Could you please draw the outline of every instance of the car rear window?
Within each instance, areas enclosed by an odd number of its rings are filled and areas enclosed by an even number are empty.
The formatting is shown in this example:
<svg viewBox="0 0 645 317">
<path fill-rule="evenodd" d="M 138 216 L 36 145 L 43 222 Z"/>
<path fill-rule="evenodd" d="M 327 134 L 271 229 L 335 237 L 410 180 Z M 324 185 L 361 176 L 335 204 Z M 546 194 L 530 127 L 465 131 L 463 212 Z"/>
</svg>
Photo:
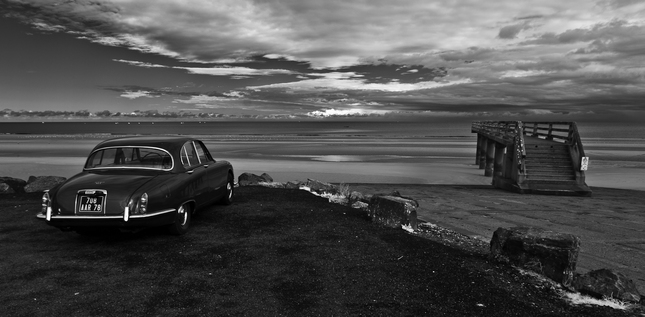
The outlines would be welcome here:
<svg viewBox="0 0 645 317">
<path fill-rule="evenodd" d="M 169 153 L 159 148 L 143 147 L 111 147 L 98 150 L 92 153 L 86 162 L 85 169 L 108 168 L 138 168 L 149 169 L 170 170 L 173 166 L 173 160 Z"/>
</svg>

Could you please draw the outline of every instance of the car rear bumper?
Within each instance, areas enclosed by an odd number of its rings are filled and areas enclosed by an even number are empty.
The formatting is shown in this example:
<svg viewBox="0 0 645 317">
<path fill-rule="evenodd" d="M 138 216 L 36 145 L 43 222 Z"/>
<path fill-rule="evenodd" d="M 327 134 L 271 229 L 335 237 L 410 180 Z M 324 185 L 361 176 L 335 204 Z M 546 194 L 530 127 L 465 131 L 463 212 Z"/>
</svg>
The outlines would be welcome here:
<svg viewBox="0 0 645 317">
<path fill-rule="evenodd" d="M 66 215 L 49 215 L 40 213 L 35 216 L 50 225 L 61 228 L 70 227 L 150 227 L 166 225 L 174 222 L 177 210 L 173 208 L 151 213 L 139 215 L 128 215 L 127 212 L 121 215 L 105 216 L 106 215 L 88 216 Z"/>
</svg>

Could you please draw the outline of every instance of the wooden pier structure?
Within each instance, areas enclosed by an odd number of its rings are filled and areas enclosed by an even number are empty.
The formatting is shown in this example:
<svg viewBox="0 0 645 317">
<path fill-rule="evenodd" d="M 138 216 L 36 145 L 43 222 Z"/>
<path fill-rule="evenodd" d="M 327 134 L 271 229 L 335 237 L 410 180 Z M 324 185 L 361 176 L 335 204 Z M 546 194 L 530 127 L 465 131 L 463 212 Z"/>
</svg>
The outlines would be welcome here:
<svg viewBox="0 0 645 317">
<path fill-rule="evenodd" d="M 556 195 L 572 195 L 591 196 L 591 191 L 585 182 L 585 173 L 588 163 L 575 122 L 534 122 L 512 121 L 477 121 L 472 123 L 472 132 L 477 134 L 476 164 L 485 171 L 485 176 L 492 176 L 492 183 L 494 187 L 521 193 Z"/>
</svg>

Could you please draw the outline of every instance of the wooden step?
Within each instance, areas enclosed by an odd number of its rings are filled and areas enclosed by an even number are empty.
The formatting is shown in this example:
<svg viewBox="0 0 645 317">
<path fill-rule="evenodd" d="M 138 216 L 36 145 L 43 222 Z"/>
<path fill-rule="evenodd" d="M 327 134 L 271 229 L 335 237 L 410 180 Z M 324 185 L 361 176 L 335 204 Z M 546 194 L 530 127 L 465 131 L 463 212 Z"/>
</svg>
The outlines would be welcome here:
<svg viewBox="0 0 645 317">
<path fill-rule="evenodd" d="M 563 163 L 561 164 L 556 164 L 552 162 L 543 163 L 527 162 L 526 162 L 525 166 L 527 169 L 534 170 L 557 170 L 568 171 L 572 170 L 572 164 L 568 163 L 568 164 Z"/>
<path fill-rule="evenodd" d="M 575 181 L 576 178 L 575 175 L 555 175 L 533 174 L 534 175 L 528 174 L 527 173 L 526 178 L 529 181 L 552 182 L 569 181 Z"/>
<path fill-rule="evenodd" d="M 532 177 L 538 177 L 542 176 L 547 177 L 575 177 L 575 173 L 573 171 L 569 170 L 544 170 L 527 169 L 526 174 Z"/>
</svg>

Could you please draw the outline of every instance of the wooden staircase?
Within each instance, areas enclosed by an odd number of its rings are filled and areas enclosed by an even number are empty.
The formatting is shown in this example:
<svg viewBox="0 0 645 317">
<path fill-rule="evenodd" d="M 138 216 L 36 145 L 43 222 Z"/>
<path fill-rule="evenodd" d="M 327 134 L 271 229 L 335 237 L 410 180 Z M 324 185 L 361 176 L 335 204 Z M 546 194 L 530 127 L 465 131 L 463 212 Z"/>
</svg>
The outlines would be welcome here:
<svg viewBox="0 0 645 317">
<path fill-rule="evenodd" d="M 570 188 L 577 184 L 576 177 L 568 145 L 555 142 L 549 143 L 537 141 L 527 136 L 525 146 L 526 151 L 525 164 L 526 173 L 525 180 L 530 188 L 534 191 L 539 190 L 539 191 L 560 190 Z"/>
<path fill-rule="evenodd" d="M 493 176 L 493 186 L 523 193 L 531 193 L 557 195 L 578 195 L 587 196 L 591 194 L 591 190 L 585 183 L 584 171 L 586 167 L 581 166 L 581 159 L 585 155 L 574 123 L 532 123 L 517 121 L 519 122 L 478 122 L 473 124 L 473 132 L 480 134 L 478 140 L 478 157 L 481 157 L 483 149 L 479 149 L 482 135 L 487 140 L 483 143 L 493 142 L 495 147 L 505 147 L 502 158 L 494 158 L 506 166 L 499 167 Z M 553 128 L 557 124 L 561 125 L 568 124 L 567 128 Z M 558 132 L 567 134 L 565 136 L 557 135 Z M 480 163 L 480 168 L 486 165 Z"/>
</svg>

